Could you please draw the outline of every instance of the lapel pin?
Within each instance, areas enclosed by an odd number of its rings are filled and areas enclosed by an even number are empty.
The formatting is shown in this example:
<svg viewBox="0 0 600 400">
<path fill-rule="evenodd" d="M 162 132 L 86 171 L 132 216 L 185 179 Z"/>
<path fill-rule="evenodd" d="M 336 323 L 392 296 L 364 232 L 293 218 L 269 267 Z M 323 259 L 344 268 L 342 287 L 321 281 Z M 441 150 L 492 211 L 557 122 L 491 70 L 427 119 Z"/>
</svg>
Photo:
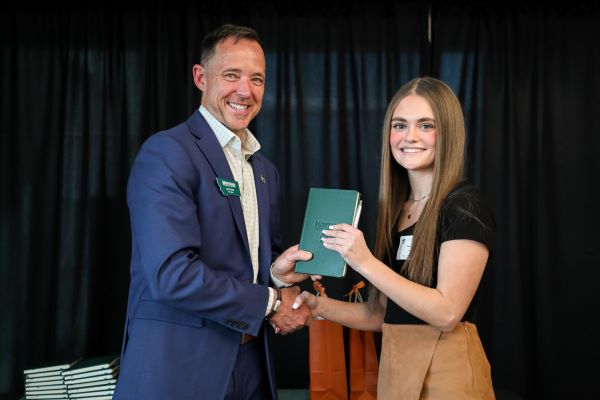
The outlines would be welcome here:
<svg viewBox="0 0 600 400">
<path fill-rule="evenodd" d="M 266 183 L 266 179 L 261 173 L 260 178 L 262 182 L 262 183 Z"/>
</svg>

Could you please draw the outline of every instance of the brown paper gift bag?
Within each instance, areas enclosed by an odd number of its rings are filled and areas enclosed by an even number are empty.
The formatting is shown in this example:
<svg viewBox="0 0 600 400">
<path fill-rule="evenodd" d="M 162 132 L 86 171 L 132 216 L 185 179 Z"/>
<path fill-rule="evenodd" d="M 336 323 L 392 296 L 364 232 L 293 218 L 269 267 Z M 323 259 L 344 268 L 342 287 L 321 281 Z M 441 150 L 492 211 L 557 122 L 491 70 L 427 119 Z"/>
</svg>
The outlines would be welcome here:
<svg viewBox="0 0 600 400">
<path fill-rule="evenodd" d="M 310 379 L 310 400 L 347 400 L 348 396 L 345 357 L 343 334 L 343 327 L 340 325 L 331 321 L 315 319 L 309 324 L 309 357 Z M 319 296 L 326 296 L 324 288 L 320 282 L 314 282 L 313 286 L 317 291 Z"/>
<path fill-rule="evenodd" d="M 377 396 L 378 362 L 373 332 L 354 329 L 349 329 L 350 355 L 350 400 L 375 400 Z M 362 302 L 363 300 L 359 290 L 365 286 L 365 282 L 361 281 L 352 287 L 354 288 L 345 296 L 349 296 L 349 301 Z"/>
</svg>

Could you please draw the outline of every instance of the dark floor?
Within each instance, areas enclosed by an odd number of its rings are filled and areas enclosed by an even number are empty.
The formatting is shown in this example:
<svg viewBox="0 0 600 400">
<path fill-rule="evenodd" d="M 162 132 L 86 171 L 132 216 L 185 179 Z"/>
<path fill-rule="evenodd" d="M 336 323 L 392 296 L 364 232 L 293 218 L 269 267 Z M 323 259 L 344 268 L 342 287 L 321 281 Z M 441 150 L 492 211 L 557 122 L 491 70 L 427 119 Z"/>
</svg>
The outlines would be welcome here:
<svg viewBox="0 0 600 400">
<path fill-rule="evenodd" d="M 278 392 L 279 396 L 279 400 L 309 400 L 310 396 L 308 390 L 304 389 L 279 389 Z M 521 397 L 515 394 L 511 391 L 506 389 L 499 389 L 495 391 L 496 396 L 496 400 L 523 400 Z"/>
<path fill-rule="evenodd" d="M 309 391 L 306 389 L 279 389 L 278 392 L 279 396 L 279 400 L 310 400 Z M 496 400 L 523 400 L 521 397 L 513 393 L 512 391 L 504 389 L 496 390 Z M 0 400 L 24 400 L 23 396 L 19 394 L 4 393 L 0 393 Z"/>
</svg>

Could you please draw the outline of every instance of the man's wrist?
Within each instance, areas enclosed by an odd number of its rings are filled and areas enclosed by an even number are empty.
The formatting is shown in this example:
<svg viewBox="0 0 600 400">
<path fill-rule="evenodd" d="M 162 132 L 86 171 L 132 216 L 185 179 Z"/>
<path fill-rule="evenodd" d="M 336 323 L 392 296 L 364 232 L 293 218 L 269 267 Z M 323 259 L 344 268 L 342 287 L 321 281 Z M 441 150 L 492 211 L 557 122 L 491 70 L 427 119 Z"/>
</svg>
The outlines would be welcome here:
<svg viewBox="0 0 600 400">
<path fill-rule="evenodd" d="M 279 288 L 274 288 L 275 294 L 275 296 L 273 304 L 269 313 L 266 318 L 269 318 L 276 314 L 281 304 L 282 298 L 281 289 Z"/>
<path fill-rule="evenodd" d="M 287 283 L 278 278 L 275 274 L 273 270 L 273 267 L 274 263 L 273 263 L 270 268 L 270 274 L 271 280 L 276 288 L 287 287 L 292 286 L 292 284 Z"/>
</svg>

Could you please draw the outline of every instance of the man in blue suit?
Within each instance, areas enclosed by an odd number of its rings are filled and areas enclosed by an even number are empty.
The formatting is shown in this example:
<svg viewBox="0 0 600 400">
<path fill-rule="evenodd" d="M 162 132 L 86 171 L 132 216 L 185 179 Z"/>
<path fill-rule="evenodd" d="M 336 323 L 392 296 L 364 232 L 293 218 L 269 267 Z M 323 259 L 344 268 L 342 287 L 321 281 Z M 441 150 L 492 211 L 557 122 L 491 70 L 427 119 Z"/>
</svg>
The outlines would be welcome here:
<svg viewBox="0 0 600 400">
<path fill-rule="evenodd" d="M 201 107 L 184 123 L 153 135 L 142 145 L 131 170 L 127 190 L 132 232 L 131 278 L 120 370 L 114 400 L 277 399 L 277 394 L 266 329 L 270 324 L 277 333 L 288 334 L 306 325 L 310 315 L 306 307 L 295 310 L 292 305 L 300 287 L 291 285 L 308 277 L 292 272 L 296 261 L 310 259 L 310 254 L 294 246 L 281 253 L 279 229 L 279 177 L 275 166 L 259 152 L 260 145 L 247 126 L 261 109 L 265 78 L 265 57 L 257 36 L 251 28 L 225 25 L 206 35 L 202 43 L 201 63 L 193 66 L 194 82 L 202 93 Z"/>
</svg>

